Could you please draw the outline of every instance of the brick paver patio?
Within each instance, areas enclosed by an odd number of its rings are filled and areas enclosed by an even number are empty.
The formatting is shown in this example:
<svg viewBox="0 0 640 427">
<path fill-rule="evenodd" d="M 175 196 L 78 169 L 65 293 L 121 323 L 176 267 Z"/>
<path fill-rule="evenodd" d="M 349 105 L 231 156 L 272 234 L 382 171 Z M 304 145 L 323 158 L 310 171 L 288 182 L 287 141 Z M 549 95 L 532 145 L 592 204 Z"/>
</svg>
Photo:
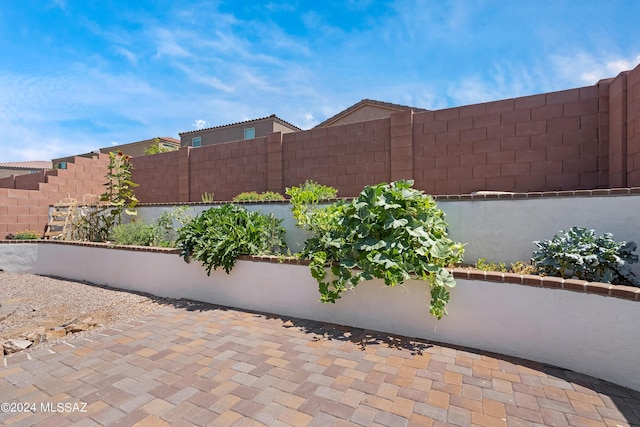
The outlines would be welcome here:
<svg viewBox="0 0 640 427">
<path fill-rule="evenodd" d="M 79 426 L 102 425 L 170 426 L 191 425 L 242 426 L 256 425 L 277 426 L 442 426 L 446 425 L 467 426 L 619 426 L 640 425 L 640 393 L 580 374 L 527 361 L 356 329 L 223 308 L 198 303 L 182 302 L 176 306 L 166 306 L 132 324 L 111 329 L 47 349 L 6 357 L 0 371 L 0 401 L 14 403 L 12 410 L 21 409 L 17 404 L 34 404 L 21 413 L 0 412 L 0 422 L 6 425 Z"/>
</svg>

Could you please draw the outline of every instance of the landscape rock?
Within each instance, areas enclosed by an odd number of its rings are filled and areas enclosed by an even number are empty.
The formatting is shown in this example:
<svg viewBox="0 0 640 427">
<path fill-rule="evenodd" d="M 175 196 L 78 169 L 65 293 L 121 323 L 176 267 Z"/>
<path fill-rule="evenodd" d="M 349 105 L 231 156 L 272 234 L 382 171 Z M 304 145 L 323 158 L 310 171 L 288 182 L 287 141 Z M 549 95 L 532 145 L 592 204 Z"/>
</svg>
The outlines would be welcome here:
<svg viewBox="0 0 640 427">
<path fill-rule="evenodd" d="M 46 340 L 48 340 L 65 337 L 67 333 L 66 329 L 63 327 L 56 327 L 46 332 Z"/>
<path fill-rule="evenodd" d="M 4 342 L 3 345 L 4 354 L 9 354 L 17 352 L 22 351 L 28 348 L 33 344 L 32 341 L 20 339 L 11 339 Z"/>
</svg>

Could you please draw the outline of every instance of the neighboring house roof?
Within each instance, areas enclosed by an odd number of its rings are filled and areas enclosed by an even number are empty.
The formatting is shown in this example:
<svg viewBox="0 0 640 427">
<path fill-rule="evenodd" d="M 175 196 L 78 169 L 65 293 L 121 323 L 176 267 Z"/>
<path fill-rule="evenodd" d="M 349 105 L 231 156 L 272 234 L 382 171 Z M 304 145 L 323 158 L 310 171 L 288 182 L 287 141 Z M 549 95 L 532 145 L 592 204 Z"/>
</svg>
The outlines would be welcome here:
<svg viewBox="0 0 640 427">
<path fill-rule="evenodd" d="M 402 105 L 368 99 L 364 99 L 350 107 L 329 118 L 314 127 L 319 128 L 329 126 L 365 107 L 374 107 L 380 109 L 385 109 L 393 112 L 411 110 L 417 112 L 429 111 L 429 110 L 420 108 Z"/>
<path fill-rule="evenodd" d="M 260 118 L 239 122 L 206 128 L 189 131 L 181 132 L 180 131 L 179 135 L 183 135 L 193 133 L 222 128 L 235 126 L 243 124 L 248 124 L 254 122 L 263 121 L 268 119 L 272 119 L 277 122 L 294 130 L 300 131 L 303 130 L 294 125 L 286 121 L 281 119 L 274 114 Z"/>
<path fill-rule="evenodd" d="M 159 139 L 170 142 L 174 142 L 175 143 L 180 144 L 181 141 L 178 139 L 170 137 L 159 137 Z"/>
<path fill-rule="evenodd" d="M 158 137 L 154 138 L 122 144 L 114 145 L 114 146 L 99 148 L 100 152 L 105 153 L 109 153 L 109 152 L 121 149 L 125 149 L 128 147 L 147 144 L 154 143 L 157 138 L 161 142 L 168 142 L 173 143 L 179 146 L 180 141 L 174 138 L 166 137 Z"/>
<path fill-rule="evenodd" d="M 53 165 L 51 161 L 25 161 L 21 162 L 10 162 L 0 163 L 0 168 L 7 169 L 51 169 Z"/>
</svg>

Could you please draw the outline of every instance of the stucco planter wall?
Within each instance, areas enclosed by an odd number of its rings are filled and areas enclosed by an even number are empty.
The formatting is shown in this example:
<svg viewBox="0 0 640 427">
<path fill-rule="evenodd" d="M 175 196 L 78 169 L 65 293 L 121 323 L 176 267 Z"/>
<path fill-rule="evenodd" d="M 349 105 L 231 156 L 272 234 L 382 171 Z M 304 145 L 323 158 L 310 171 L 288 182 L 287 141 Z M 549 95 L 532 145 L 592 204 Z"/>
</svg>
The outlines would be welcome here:
<svg viewBox="0 0 640 427">
<path fill-rule="evenodd" d="M 532 241 L 551 239 L 558 231 L 577 226 L 595 229 L 599 235 L 608 232 L 614 235 L 615 240 L 630 240 L 640 244 L 640 227 L 637 220 L 640 209 L 640 194 L 633 189 L 592 190 L 546 193 L 522 193 L 491 195 L 438 196 L 437 205 L 445 212 L 451 239 L 465 244 L 465 263 L 473 264 L 480 258 L 485 258 L 489 261 L 511 263 L 518 261 L 528 261 L 536 247 Z M 258 210 L 265 213 L 273 213 L 276 217 L 284 219 L 283 225 L 287 231 L 285 241 L 293 252 L 299 251 L 307 237 L 305 232 L 296 227 L 289 203 L 244 203 L 248 210 Z M 164 211 L 171 210 L 171 205 L 144 205 L 138 208 L 138 217 L 150 223 Z M 197 204 L 191 206 L 195 214 L 211 206 Z M 640 276 L 640 263 L 633 266 L 633 271 Z"/>
<path fill-rule="evenodd" d="M 640 327 L 639 291 L 621 288 L 617 294 L 625 298 L 599 295 L 595 292 L 616 295 L 611 285 L 595 285 L 588 291 L 583 284 L 558 279 L 543 281 L 534 278 L 456 271 L 457 285 L 452 291 L 448 317 L 438 321 L 428 315 L 428 289 L 422 281 L 411 281 L 397 288 L 387 288 L 379 281 L 364 282 L 335 304 L 318 303 L 317 284 L 304 265 L 240 259 L 230 275 L 217 270 L 209 277 L 199 262 L 185 263 L 174 251 L 117 249 L 97 245 L 46 243 L 0 243 L 0 269 L 50 275 L 109 285 L 118 288 L 145 292 L 164 297 L 193 299 L 221 305 L 364 328 L 486 350 L 551 364 L 604 379 L 640 391 Z M 531 285 L 508 283 L 518 281 Z"/>
</svg>

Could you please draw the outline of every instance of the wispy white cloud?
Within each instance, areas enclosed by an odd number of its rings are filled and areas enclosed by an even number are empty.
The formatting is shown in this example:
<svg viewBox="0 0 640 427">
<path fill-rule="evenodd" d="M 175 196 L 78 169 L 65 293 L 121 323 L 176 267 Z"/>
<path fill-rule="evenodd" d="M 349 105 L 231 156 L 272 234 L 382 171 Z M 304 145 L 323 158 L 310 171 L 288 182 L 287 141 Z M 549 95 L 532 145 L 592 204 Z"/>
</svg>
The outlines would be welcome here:
<svg viewBox="0 0 640 427">
<path fill-rule="evenodd" d="M 120 46 L 113 47 L 115 52 L 123 57 L 132 64 L 135 65 L 138 63 L 138 55 L 137 55 L 130 50 Z"/>
<path fill-rule="evenodd" d="M 175 34 L 167 29 L 161 28 L 156 31 L 156 57 L 161 58 L 165 57 L 174 58 L 179 58 L 190 57 L 191 53 L 181 46 L 176 40 Z"/>
<path fill-rule="evenodd" d="M 567 80 L 573 81 L 577 84 L 594 84 L 599 80 L 607 78 L 616 77 L 620 72 L 633 69 L 640 63 L 640 55 L 627 57 L 614 57 L 610 55 L 598 55 L 583 51 L 579 51 L 574 54 L 566 56 L 555 55 L 551 58 L 554 65 L 562 77 Z"/>
<path fill-rule="evenodd" d="M 452 100 L 454 105 L 465 105 L 492 101 L 521 96 L 530 95 L 540 91 L 535 69 L 529 69 L 523 66 L 510 63 L 495 64 L 492 70 L 486 75 L 477 75 L 465 76 L 450 84 L 447 90 L 447 94 Z"/>
<path fill-rule="evenodd" d="M 201 119 L 196 119 L 192 125 L 196 130 L 198 130 L 210 127 L 211 126 L 209 122 L 205 120 Z"/>
</svg>

